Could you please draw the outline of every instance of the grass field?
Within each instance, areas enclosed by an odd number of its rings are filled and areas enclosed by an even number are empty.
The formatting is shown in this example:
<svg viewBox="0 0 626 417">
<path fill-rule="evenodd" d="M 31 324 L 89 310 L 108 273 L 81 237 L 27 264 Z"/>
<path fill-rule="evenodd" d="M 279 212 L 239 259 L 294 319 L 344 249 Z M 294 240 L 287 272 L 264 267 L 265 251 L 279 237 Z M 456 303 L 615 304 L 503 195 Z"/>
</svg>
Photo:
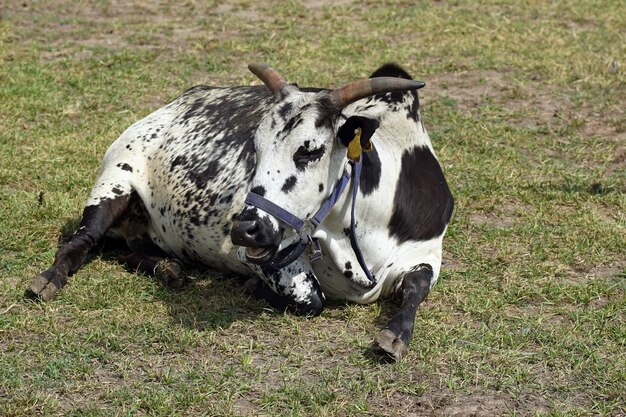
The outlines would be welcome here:
<svg viewBox="0 0 626 417">
<path fill-rule="evenodd" d="M 68 415 L 81 416 L 135 415 L 486 416 L 617 416 L 626 414 L 626 2 L 616 1 L 451 1 L 275 2 L 262 6 L 253 1 L 203 2 L 120 1 L 54 0 L 36 2 L 9 0 L 0 3 L 0 416 Z M 456 211 L 444 243 L 445 256 L 441 279 L 419 311 L 409 352 L 400 363 L 387 363 L 370 348 L 371 340 L 397 307 L 390 301 L 364 306 L 333 302 L 320 317 L 305 319 L 279 313 L 244 295 L 236 278 L 211 271 L 191 271 L 193 281 L 180 291 L 171 290 L 98 255 L 74 277 L 55 301 L 37 304 L 22 297 L 31 278 L 51 264 L 60 239 L 75 227 L 106 148 L 125 128 L 195 84 L 230 85 L 257 82 L 245 64 L 263 60 L 300 85 L 335 86 L 364 77 L 385 61 L 398 62 L 427 84 L 421 93 L 423 116 L 456 199 Z"/>
</svg>

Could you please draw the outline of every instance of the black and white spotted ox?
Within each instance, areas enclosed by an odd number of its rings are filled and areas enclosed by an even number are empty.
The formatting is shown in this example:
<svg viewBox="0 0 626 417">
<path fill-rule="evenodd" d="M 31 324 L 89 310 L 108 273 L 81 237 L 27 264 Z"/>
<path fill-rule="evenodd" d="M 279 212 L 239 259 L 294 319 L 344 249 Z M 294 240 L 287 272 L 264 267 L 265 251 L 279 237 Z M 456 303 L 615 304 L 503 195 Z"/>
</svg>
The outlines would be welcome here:
<svg viewBox="0 0 626 417">
<path fill-rule="evenodd" d="M 278 73 L 264 64 L 249 66 L 266 86 L 216 88 L 204 86 L 193 87 L 169 104 L 129 127 L 109 148 L 77 229 L 69 242 L 59 250 L 52 266 L 34 279 L 29 289 L 45 301 L 53 297 L 82 265 L 87 254 L 105 235 L 124 239 L 130 250 L 121 259 L 131 267 L 145 271 L 176 287 L 183 283 L 183 264 L 202 265 L 252 277 L 245 287 L 280 309 L 287 309 L 303 315 L 316 315 L 322 312 L 327 296 L 367 304 L 381 297 L 399 295 L 401 308 L 375 339 L 375 344 L 397 359 L 405 353 L 413 331 L 416 310 L 438 278 L 442 256 L 442 240 L 453 210 L 453 200 L 420 115 L 417 90 L 425 84 L 411 80 L 405 71 L 394 65 L 385 65 L 368 78 L 335 90 L 306 88 L 286 83 Z"/>
</svg>

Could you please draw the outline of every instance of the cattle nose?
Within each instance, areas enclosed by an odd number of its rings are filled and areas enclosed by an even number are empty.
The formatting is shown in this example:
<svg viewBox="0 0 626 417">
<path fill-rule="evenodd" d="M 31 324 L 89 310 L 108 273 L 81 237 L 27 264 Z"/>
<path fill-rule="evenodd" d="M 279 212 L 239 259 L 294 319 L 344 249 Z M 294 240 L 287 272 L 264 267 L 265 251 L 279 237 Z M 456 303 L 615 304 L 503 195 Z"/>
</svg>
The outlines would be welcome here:
<svg viewBox="0 0 626 417">
<path fill-rule="evenodd" d="M 235 221 L 231 230 L 231 239 L 233 244 L 241 246 L 260 246 L 260 244 L 263 239 L 261 235 L 259 222 L 255 220 L 248 220 L 244 221 Z"/>
<path fill-rule="evenodd" d="M 233 243 L 238 246 L 246 247 L 245 254 L 248 261 L 253 263 L 262 264 L 271 261 L 277 252 L 282 236 L 280 232 L 275 230 L 268 219 L 249 216 L 245 212 L 234 220 L 231 230 L 231 239 Z"/>
</svg>

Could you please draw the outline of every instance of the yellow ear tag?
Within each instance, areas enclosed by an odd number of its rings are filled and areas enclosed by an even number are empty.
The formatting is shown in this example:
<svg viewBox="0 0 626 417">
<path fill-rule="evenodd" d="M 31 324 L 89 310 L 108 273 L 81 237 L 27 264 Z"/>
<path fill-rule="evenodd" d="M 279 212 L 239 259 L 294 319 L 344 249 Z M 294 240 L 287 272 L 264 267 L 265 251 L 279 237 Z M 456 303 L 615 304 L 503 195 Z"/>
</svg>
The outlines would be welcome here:
<svg viewBox="0 0 626 417">
<path fill-rule="evenodd" d="M 347 156 L 350 160 L 357 161 L 359 160 L 363 149 L 362 149 L 360 140 L 362 131 L 360 127 L 355 130 L 355 136 L 348 145 L 348 149 Z M 371 146 L 371 142 L 369 145 Z"/>
</svg>

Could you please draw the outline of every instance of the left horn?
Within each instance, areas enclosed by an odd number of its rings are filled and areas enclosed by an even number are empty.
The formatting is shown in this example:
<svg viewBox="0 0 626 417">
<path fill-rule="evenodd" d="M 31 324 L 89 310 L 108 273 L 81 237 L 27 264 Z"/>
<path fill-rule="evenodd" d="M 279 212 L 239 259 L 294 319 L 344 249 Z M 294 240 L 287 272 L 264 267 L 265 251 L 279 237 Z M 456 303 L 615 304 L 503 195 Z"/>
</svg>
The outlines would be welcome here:
<svg viewBox="0 0 626 417">
<path fill-rule="evenodd" d="M 334 109 L 339 110 L 356 101 L 373 95 L 396 91 L 413 90 L 419 89 L 425 86 L 425 83 L 421 81 L 409 80 L 403 78 L 385 77 L 378 77 L 358 81 L 348 84 L 340 88 L 333 90 L 330 94 L 330 99 Z"/>
<path fill-rule="evenodd" d="M 288 85 L 285 79 L 275 70 L 268 65 L 263 63 L 256 63 L 254 64 L 249 64 L 248 66 L 249 70 L 257 76 L 267 87 L 274 95 L 281 91 Z"/>
</svg>

